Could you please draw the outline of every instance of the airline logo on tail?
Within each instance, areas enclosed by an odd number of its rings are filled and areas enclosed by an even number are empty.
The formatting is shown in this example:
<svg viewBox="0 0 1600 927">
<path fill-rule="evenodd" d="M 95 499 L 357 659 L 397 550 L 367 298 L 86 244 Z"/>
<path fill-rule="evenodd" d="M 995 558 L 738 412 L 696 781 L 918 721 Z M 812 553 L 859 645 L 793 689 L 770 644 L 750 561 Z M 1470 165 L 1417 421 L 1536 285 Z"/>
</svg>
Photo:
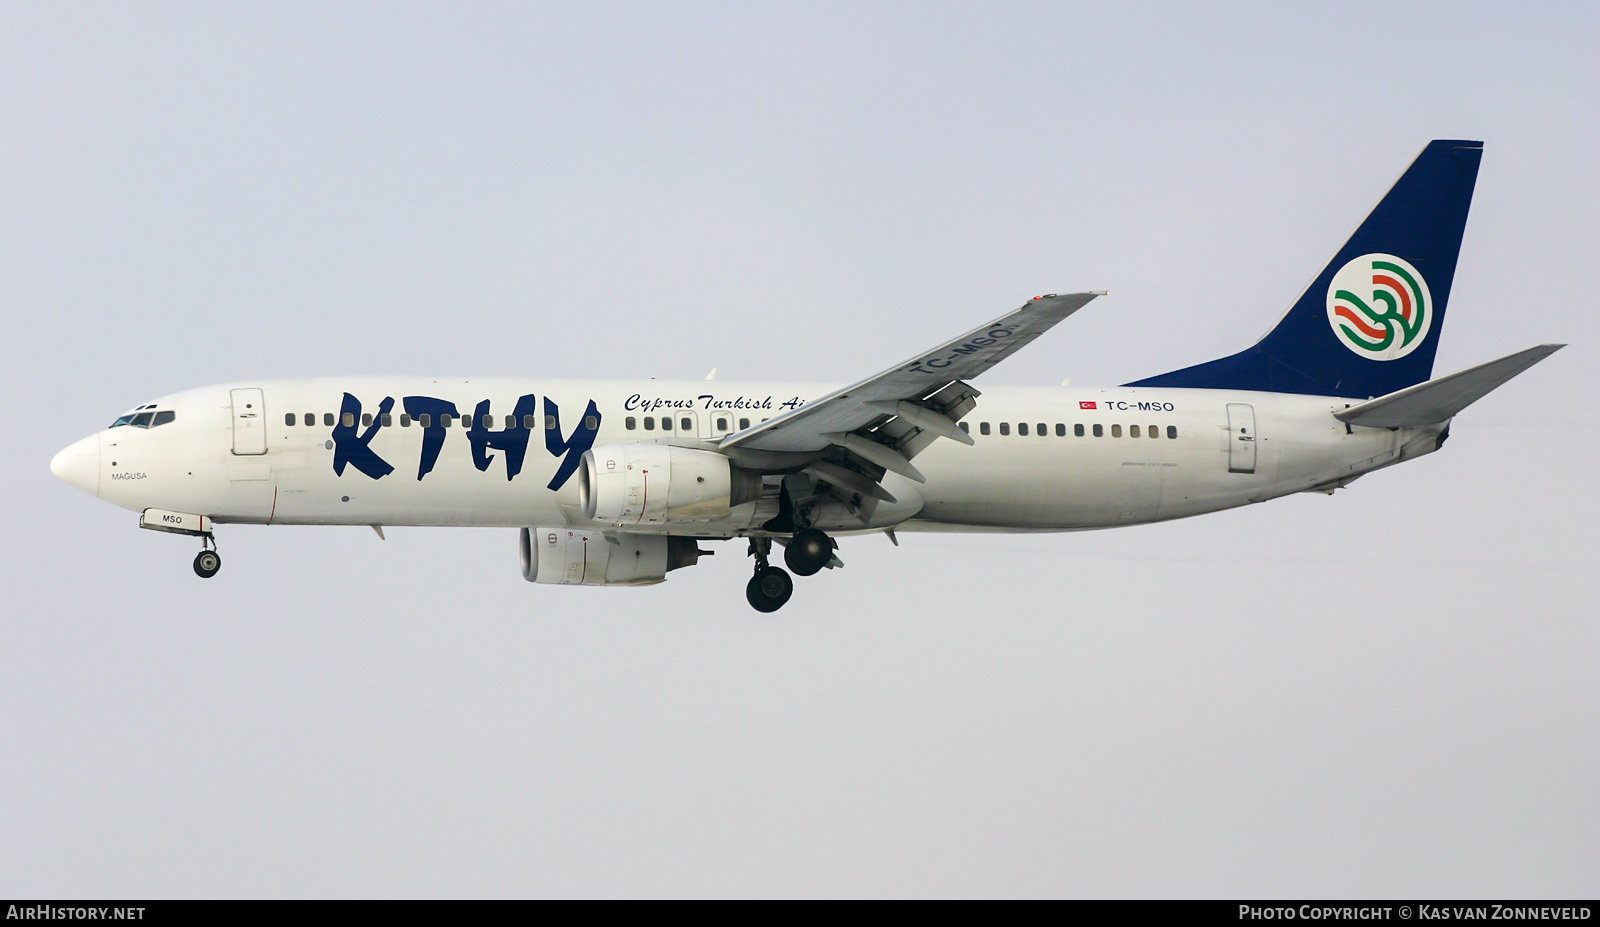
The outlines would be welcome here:
<svg viewBox="0 0 1600 927">
<path fill-rule="evenodd" d="M 1420 272 L 1407 261 L 1389 254 L 1369 253 L 1349 261 L 1334 275 L 1328 289 L 1327 306 L 1329 323 L 1339 340 L 1357 354 L 1373 360 L 1388 361 L 1404 357 L 1424 342 L 1431 326 L 1433 306 L 1427 284 Z"/>
</svg>

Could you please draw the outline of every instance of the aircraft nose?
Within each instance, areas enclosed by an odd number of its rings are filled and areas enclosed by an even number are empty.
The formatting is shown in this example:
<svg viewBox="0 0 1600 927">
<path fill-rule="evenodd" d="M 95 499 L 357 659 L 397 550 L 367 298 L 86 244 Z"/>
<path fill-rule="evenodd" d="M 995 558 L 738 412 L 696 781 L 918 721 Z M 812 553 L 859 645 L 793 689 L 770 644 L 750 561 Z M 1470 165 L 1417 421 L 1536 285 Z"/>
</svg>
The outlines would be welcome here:
<svg viewBox="0 0 1600 927">
<path fill-rule="evenodd" d="M 73 487 L 92 495 L 98 496 L 100 469 L 100 444 L 99 435 L 93 435 L 70 445 L 55 455 L 51 462 L 51 471 L 55 476 Z"/>
</svg>

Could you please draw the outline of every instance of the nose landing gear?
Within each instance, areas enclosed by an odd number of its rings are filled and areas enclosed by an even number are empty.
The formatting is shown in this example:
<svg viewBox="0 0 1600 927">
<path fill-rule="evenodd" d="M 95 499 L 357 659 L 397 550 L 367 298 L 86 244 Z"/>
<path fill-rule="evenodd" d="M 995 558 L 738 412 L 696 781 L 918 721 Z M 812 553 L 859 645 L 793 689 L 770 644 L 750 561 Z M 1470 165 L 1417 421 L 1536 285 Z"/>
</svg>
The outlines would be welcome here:
<svg viewBox="0 0 1600 927">
<path fill-rule="evenodd" d="M 214 538 L 210 534 L 202 536 L 203 548 L 195 558 L 193 564 L 194 571 L 200 578 L 211 578 L 221 569 L 221 559 L 215 548 Z"/>
</svg>

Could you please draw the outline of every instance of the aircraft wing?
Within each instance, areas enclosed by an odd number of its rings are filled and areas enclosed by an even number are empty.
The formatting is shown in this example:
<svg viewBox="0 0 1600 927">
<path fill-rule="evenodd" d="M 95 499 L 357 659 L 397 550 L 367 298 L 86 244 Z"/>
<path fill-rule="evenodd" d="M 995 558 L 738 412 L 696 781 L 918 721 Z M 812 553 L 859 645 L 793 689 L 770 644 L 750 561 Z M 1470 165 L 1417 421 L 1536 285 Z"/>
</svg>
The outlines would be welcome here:
<svg viewBox="0 0 1600 927">
<path fill-rule="evenodd" d="M 738 457 L 754 452 L 821 455 L 834 449 L 833 460 L 814 463 L 813 475 L 829 483 L 880 498 L 887 496 L 876 484 L 886 468 L 921 482 L 921 476 L 907 461 L 940 435 L 971 445 L 974 441 L 955 423 L 974 407 L 979 392 L 962 381 L 989 370 L 1103 292 L 1038 296 L 1011 313 L 924 352 L 896 366 L 724 439 L 720 447 Z"/>
</svg>

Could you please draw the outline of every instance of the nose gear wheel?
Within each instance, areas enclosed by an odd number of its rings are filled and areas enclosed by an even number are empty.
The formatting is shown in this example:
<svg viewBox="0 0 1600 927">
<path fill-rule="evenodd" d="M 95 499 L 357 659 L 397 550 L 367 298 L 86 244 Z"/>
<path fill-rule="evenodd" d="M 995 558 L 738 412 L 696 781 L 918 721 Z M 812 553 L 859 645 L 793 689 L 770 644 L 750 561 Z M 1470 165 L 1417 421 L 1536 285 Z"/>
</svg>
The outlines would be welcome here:
<svg viewBox="0 0 1600 927">
<path fill-rule="evenodd" d="M 220 570 L 221 558 L 215 550 L 205 548 L 194 558 L 193 567 L 196 574 L 202 578 L 211 578 Z"/>
</svg>

